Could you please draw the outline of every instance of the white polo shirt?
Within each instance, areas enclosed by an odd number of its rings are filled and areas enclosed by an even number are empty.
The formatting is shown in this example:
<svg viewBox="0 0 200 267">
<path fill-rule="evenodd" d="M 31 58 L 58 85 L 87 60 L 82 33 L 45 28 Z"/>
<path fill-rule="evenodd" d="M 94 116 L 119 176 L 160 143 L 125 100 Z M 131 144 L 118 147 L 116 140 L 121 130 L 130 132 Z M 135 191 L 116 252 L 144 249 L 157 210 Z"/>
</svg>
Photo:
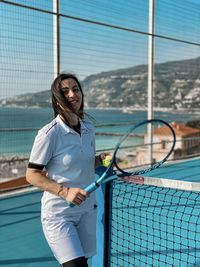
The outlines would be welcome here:
<svg viewBox="0 0 200 267">
<path fill-rule="evenodd" d="M 35 139 L 32 149 L 29 161 L 31 163 L 39 165 L 44 165 L 47 171 L 48 178 L 56 181 L 67 187 L 75 187 L 84 188 L 94 181 L 95 173 L 95 136 L 93 124 L 88 121 L 81 121 L 81 135 L 76 132 L 64 123 L 58 115 L 53 121 L 42 128 L 38 133 Z M 65 214 L 80 212 L 87 210 L 93 207 L 96 202 L 94 192 L 79 206 L 75 206 L 74 208 L 70 208 L 65 200 L 59 197 L 45 191 L 42 198 L 42 212 L 44 216 L 59 217 Z"/>
</svg>

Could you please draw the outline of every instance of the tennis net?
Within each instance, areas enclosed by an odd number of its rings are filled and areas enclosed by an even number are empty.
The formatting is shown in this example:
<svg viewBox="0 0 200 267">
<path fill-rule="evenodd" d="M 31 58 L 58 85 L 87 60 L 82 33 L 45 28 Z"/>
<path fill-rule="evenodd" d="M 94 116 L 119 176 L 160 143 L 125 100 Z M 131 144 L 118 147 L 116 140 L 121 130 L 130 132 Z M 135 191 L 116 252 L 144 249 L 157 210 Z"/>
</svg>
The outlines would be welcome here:
<svg viewBox="0 0 200 267">
<path fill-rule="evenodd" d="M 115 180 L 110 183 L 106 199 L 110 202 L 105 205 L 107 208 L 105 217 L 107 221 L 104 225 L 108 225 L 105 230 L 105 267 L 116 267 L 177 267 L 200 266 L 200 183 L 185 182 L 185 181 L 146 177 L 136 177 L 136 178 L 124 181 Z"/>
</svg>

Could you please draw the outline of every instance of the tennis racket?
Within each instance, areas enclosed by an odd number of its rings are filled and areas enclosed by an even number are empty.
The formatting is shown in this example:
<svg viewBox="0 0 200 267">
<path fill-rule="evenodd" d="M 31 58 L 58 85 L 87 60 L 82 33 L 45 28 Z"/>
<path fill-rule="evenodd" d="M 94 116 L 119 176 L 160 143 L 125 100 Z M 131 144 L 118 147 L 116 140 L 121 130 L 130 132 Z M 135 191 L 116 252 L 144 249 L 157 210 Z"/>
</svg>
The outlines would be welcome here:
<svg viewBox="0 0 200 267">
<path fill-rule="evenodd" d="M 127 133 L 120 138 L 117 144 L 109 164 L 108 164 L 107 168 L 103 168 L 104 172 L 97 180 L 88 186 L 84 190 L 89 193 L 94 191 L 101 185 L 105 183 L 114 179 L 122 179 L 125 181 L 128 177 L 141 175 L 151 171 L 159 167 L 171 157 L 176 143 L 176 138 L 173 126 L 162 120 L 158 119 L 154 119 L 150 120 L 145 120 L 130 128 Z M 72 207 L 75 205 L 71 202 L 70 205 Z"/>
</svg>

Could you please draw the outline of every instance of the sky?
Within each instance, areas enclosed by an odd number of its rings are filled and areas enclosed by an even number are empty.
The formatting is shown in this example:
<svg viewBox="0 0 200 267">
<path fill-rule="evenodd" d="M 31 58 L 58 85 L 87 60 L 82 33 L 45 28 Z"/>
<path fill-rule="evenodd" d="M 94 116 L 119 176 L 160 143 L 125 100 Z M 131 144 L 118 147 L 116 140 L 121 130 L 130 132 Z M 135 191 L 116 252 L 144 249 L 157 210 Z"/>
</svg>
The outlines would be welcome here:
<svg viewBox="0 0 200 267">
<path fill-rule="evenodd" d="M 62 14 L 107 24 L 126 29 L 126 30 L 106 27 L 102 25 L 97 25 L 61 16 L 60 21 L 60 53 L 61 71 L 68 71 L 76 73 L 78 77 L 82 80 L 89 75 L 111 70 L 126 68 L 148 63 L 148 11 L 148 0 L 125 0 L 60 0 L 60 13 Z M 0 99 L 26 93 L 48 90 L 54 77 L 53 70 L 53 15 L 17 7 L 0 2 L 1 48 L 0 46 L 1 60 L 1 72 Z M 200 0 L 155 0 L 155 35 L 164 36 L 200 44 Z M 174 41 L 166 40 L 162 38 L 155 38 L 155 63 L 194 58 L 200 56 L 200 45 L 193 45 Z M 15 2 L 51 11 L 53 7 L 52 0 L 45 0 L 41 1 L 37 0 L 12 0 Z"/>
</svg>

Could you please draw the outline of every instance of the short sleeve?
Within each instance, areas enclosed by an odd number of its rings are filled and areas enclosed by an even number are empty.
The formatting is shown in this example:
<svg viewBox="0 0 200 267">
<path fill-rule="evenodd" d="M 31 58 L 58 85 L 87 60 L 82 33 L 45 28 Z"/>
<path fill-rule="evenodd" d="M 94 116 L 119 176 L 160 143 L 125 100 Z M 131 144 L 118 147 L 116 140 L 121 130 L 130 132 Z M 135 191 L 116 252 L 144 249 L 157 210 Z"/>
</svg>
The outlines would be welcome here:
<svg viewBox="0 0 200 267">
<path fill-rule="evenodd" d="M 51 136 L 49 137 L 46 133 L 42 132 L 38 132 L 38 133 L 33 144 L 32 150 L 30 155 L 29 162 L 34 164 L 46 166 L 52 156 L 53 147 L 53 143 L 50 137 L 53 137 Z"/>
</svg>

